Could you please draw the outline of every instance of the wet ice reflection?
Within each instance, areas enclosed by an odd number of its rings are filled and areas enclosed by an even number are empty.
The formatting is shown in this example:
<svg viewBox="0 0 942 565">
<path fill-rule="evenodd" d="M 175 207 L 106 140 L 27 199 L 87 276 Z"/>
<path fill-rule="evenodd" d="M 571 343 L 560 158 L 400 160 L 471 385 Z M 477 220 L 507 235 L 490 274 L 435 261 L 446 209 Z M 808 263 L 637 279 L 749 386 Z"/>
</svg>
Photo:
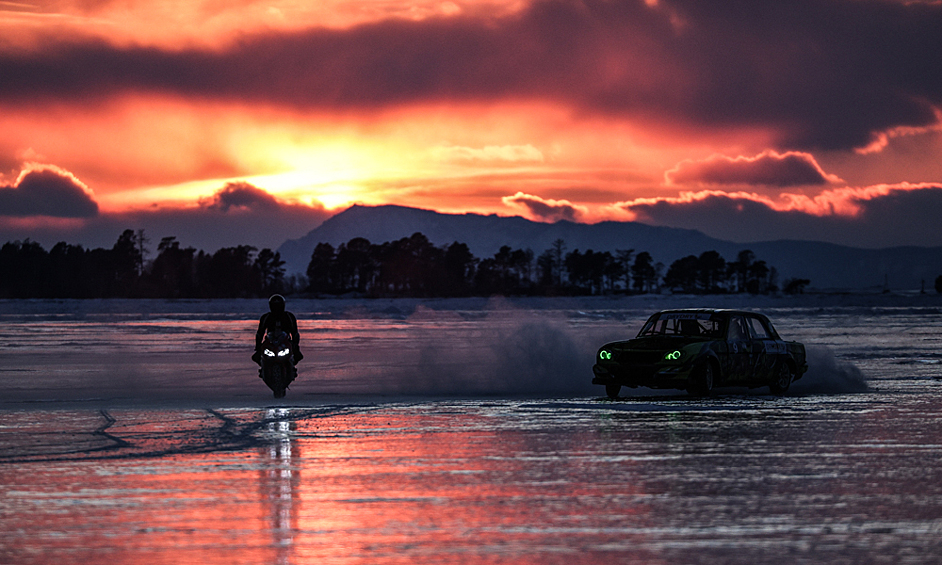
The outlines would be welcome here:
<svg viewBox="0 0 942 565">
<path fill-rule="evenodd" d="M 942 404 L 924 399 L 897 399 L 892 403 L 868 395 L 782 399 L 723 397 L 701 401 L 673 398 L 622 401 L 542 400 L 445 401 L 378 405 L 165 412 L 115 411 L 109 433 L 122 442 L 101 453 L 47 455 L 0 467 L 0 544 L 9 563 L 94 562 L 105 552 L 114 563 L 468 563 L 541 563 L 654 562 L 747 563 L 776 561 L 782 554 L 798 561 L 864 563 L 938 554 L 942 521 Z M 104 418 L 95 412 L 48 412 L 31 432 L 48 433 L 47 446 L 70 440 L 54 430 L 100 427 Z"/>
<path fill-rule="evenodd" d="M 263 436 L 269 444 L 259 449 L 265 458 L 261 474 L 262 499 L 270 508 L 270 526 L 277 555 L 276 564 L 291 564 L 291 553 L 294 533 L 296 529 L 296 496 L 299 473 L 294 467 L 293 457 L 293 431 L 296 425 L 290 418 L 290 410 L 285 408 L 272 408 L 265 412 L 266 423 Z"/>
<path fill-rule="evenodd" d="M 417 396 L 442 390 L 440 369 L 468 384 L 477 376 L 514 379 L 527 360 L 550 348 L 580 367 L 571 378 L 590 379 L 589 362 L 582 363 L 580 348 L 620 334 L 642 314 L 571 313 L 541 323 L 538 314 L 487 319 L 466 313 L 391 320 L 354 319 L 311 322 L 312 377 L 292 392 L 289 405 L 275 406 L 244 358 L 214 363 L 239 349 L 244 320 L 181 318 L 124 324 L 132 348 L 96 339 L 109 323 L 55 319 L 33 331 L 62 362 L 51 364 L 10 341 L 0 345 L 0 380 L 9 393 L 0 412 L 0 563 L 221 563 L 684 563 L 928 563 L 942 556 L 942 404 L 938 346 L 942 341 L 942 318 L 935 309 L 891 311 L 795 309 L 772 314 L 780 332 L 815 346 L 834 367 L 815 375 L 818 384 L 779 399 L 754 390 L 699 400 L 648 391 L 611 402 L 600 391 L 547 394 L 541 375 L 569 375 L 568 362 L 530 374 L 526 398 L 462 388 L 467 394 Z M 832 379 L 852 368 L 862 370 L 872 387 L 862 394 Z M 428 341 L 450 356 L 428 360 Z M 521 349 L 519 336 L 537 339 L 538 346 Z M 121 359 L 129 350 L 139 353 L 131 364 Z M 204 350 L 221 350 L 207 364 Z"/>
</svg>

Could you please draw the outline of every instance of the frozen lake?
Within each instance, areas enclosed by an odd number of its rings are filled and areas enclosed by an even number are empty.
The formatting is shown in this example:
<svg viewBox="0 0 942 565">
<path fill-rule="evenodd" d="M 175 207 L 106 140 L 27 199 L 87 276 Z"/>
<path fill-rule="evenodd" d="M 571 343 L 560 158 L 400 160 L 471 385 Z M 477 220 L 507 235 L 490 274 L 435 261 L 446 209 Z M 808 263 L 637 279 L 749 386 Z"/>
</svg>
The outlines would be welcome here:
<svg viewBox="0 0 942 565">
<path fill-rule="evenodd" d="M 305 359 L 286 399 L 274 401 L 249 360 L 258 316 L 266 301 L 0 301 L 0 563 L 781 563 L 942 563 L 942 297 L 688 298 L 651 297 L 611 299 L 387 301 L 289 301 L 301 324 Z M 590 380 L 595 349 L 606 341 L 633 336 L 649 314 L 664 307 L 744 307 L 768 314 L 782 336 L 808 345 L 811 370 L 784 398 L 769 396 L 767 389 L 723 390 L 710 399 L 689 399 L 685 394 L 623 389 L 621 398 L 610 402 Z"/>
</svg>

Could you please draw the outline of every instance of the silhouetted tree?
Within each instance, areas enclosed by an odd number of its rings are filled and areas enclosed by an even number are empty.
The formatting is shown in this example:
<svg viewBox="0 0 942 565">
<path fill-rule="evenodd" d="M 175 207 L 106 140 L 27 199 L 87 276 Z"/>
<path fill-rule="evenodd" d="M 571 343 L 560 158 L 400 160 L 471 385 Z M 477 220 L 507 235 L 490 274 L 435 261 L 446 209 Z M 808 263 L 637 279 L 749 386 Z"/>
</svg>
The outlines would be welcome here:
<svg viewBox="0 0 942 565">
<path fill-rule="evenodd" d="M 755 259 L 754 253 L 750 250 L 743 250 L 738 253 L 736 262 L 728 263 L 727 272 L 735 287 L 735 292 L 746 293 L 750 270 Z"/>
<path fill-rule="evenodd" d="M 703 291 L 710 293 L 714 293 L 720 291 L 720 283 L 725 280 L 726 262 L 717 251 L 706 251 L 699 256 L 697 264 L 698 270 L 698 280 Z"/>
<path fill-rule="evenodd" d="M 377 251 L 379 262 L 378 290 L 380 295 L 390 293 L 409 296 L 426 296 L 431 294 L 435 284 L 436 275 L 443 263 L 444 252 L 433 245 L 424 234 L 416 232 L 412 236 L 381 245 Z"/>
<path fill-rule="evenodd" d="M 261 250 L 255 260 L 254 265 L 255 270 L 258 274 L 260 286 L 263 294 L 267 295 L 284 292 L 285 261 L 282 260 L 279 252 L 274 252 L 270 249 L 266 248 Z"/>
<path fill-rule="evenodd" d="M 547 249 L 536 258 L 536 283 L 540 288 L 543 293 L 556 294 L 562 289 L 563 283 L 563 273 L 566 269 L 565 263 L 566 247 L 564 240 L 558 239 L 553 242 L 551 247 Z"/>
<path fill-rule="evenodd" d="M 347 244 L 341 244 L 337 249 L 335 260 L 335 276 L 341 291 L 354 290 L 363 293 L 373 282 L 376 271 L 375 260 L 371 243 L 366 238 L 359 237 L 351 239 Z"/>
<path fill-rule="evenodd" d="M 211 256 L 201 254 L 198 264 L 198 275 L 202 288 L 208 296 L 229 298 L 259 296 L 262 291 L 261 280 L 254 266 L 255 247 L 244 245 L 233 247 L 221 248 Z"/>
<path fill-rule="evenodd" d="M 158 245 L 158 255 L 151 264 L 147 278 L 151 289 L 149 293 L 156 296 L 173 298 L 198 296 L 196 276 L 196 251 L 193 247 L 181 248 L 175 237 L 163 237 Z"/>
<path fill-rule="evenodd" d="M 698 290 L 697 285 L 699 269 L 699 260 L 695 255 L 691 255 L 675 260 L 668 269 L 664 279 L 665 286 L 670 290 L 680 290 L 686 293 L 694 293 Z"/>
<path fill-rule="evenodd" d="M 277 252 L 245 245 L 222 248 L 211 254 L 190 247 L 182 248 L 174 236 L 161 238 L 154 261 L 142 262 L 147 250 L 144 231 L 124 230 L 110 249 L 89 249 L 59 241 L 48 254 L 37 242 L 9 242 L 0 247 L 0 297 L 246 297 L 305 290 L 316 293 L 340 293 L 354 291 L 371 296 L 455 296 L 496 294 L 567 293 L 596 294 L 619 291 L 618 285 L 625 280 L 625 291 L 645 292 L 660 291 L 661 280 L 673 290 L 688 292 L 721 292 L 733 290 L 760 293 L 777 291 L 777 272 L 747 250 L 740 252 L 738 261 L 728 264 L 715 250 L 673 262 L 665 275 L 663 263 L 655 263 L 649 253 L 630 250 L 566 252 L 563 240 L 558 239 L 534 261 L 533 251 L 502 246 L 494 256 L 478 261 L 465 243 L 455 242 L 447 246 L 434 246 L 423 233 L 377 245 L 356 237 L 336 248 L 324 242 L 314 248 L 306 275 L 285 276 L 285 263 Z M 786 292 L 801 291 L 800 281 L 789 281 Z"/>
<path fill-rule="evenodd" d="M 551 249 L 547 249 L 536 259 L 537 275 L 537 281 L 539 285 L 545 288 L 556 286 L 557 278 L 557 268 L 554 251 Z"/>
<path fill-rule="evenodd" d="M 478 262 L 465 243 L 453 242 L 446 250 L 444 256 L 443 274 L 444 278 L 442 288 L 444 295 L 453 296 L 465 296 L 471 293 L 471 284 L 474 278 L 476 266 Z"/>
<path fill-rule="evenodd" d="M 136 293 L 140 274 L 140 267 L 143 263 L 143 259 L 135 230 L 127 229 L 120 236 L 112 248 L 112 258 L 115 283 L 118 288 L 123 290 L 122 295 L 129 296 Z"/>
<path fill-rule="evenodd" d="M 655 268 L 652 263 L 653 259 L 648 252 L 641 252 L 635 257 L 635 261 L 631 269 L 634 286 L 637 292 L 644 293 L 649 291 L 654 288 L 657 282 L 657 273 Z"/>
<path fill-rule="evenodd" d="M 79 245 L 71 245 L 64 242 L 57 242 L 49 252 L 49 260 L 51 272 L 51 286 L 47 296 L 66 298 L 88 298 L 102 296 L 96 291 L 95 284 L 96 274 L 91 268 L 87 252 Z"/>
<path fill-rule="evenodd" d="M 135 239 L 138 250 L 138 263 L 137 268 L 139 276 L 143 275 L 145 266 L 145 257 L 149 250 L 145 245 L 151 241 L 146 237 L 144 229 L 138 229 L 135 233 Z"/>
<path fill-rule="evenodd" d="M 318 243 L 312 253 L 311 259 L 307 268 L 306 272 L 308 280 L 308 288 L 311 292 L 318 293 L 328 293 L 336 291 L 333 279 L 333 273 L 335 254 L 333 246 L 328 243 Z"/>
<path fill-rule="evenodd" d="M 748 277 L 746 285 L 746 290 L 752 294 L 759 294 L 767 292 L 769 284 L 768 276 L 770 271 L 764 260 L 758 260 L 751 264 L 748 269 Z"/>
<path fill-rule="evenodd" d="M 43 297 L 47 293 L 46 283 L 49 279 L 51 272 L 48 255 L 41 245 L 28 239 L 22 242 L 18 241 L 6 243 L 0 250 L 0 281 L 2 281 L 3 295 L 14 298 Z"/>
<path fill-rule="evenodd" d="M 555 273 L 557 278 L 555 282 L 558 288 L 563 285 L 562 276 L 564 255 L 566 250 L 566 245 L 564 239 L 555 239 L 551 248 L 553 252 Z"/>
<path fill-rule="evenodd" d="M 803 294 L 806 286 L 812 282 L 808 279 L 793 278 L 786 280 L 783 290 L 784 294 Z"/>
<path fill-rule="evenodd" d="M 617 284 L 626 276 L 627 270 L 624 263 L 615 256 L 606 251 L 605 262 L 603 274 L 607 285 L 608 292 L 615 292 L 617 288 Z"/>
<path fill-rule="evenodd" d="M 624 282 L 624 288 L 626 292 L 630 290 L 631 286 L 631 272 L 632 260 L 634 253 L 634 249 L 616 249 L 615 256 L 615 260 Z"/>
</svg>

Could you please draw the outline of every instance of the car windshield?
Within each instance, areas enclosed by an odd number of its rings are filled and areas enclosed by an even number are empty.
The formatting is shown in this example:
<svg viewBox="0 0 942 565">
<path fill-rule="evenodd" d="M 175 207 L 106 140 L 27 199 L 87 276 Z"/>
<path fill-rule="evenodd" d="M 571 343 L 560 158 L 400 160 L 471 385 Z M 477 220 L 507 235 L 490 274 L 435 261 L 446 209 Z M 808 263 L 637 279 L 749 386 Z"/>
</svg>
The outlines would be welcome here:
<svg viewBox="0 0 942 565">
<path fill-rule="evenodd" d="M 637 337 L 662 336 L 676 336 L 710 338 L 722 338 L 721 322 L 719 318 L 707 313 L 684 313 L 670 312 L 656 315 L 650 318 Z"/>
</svg>

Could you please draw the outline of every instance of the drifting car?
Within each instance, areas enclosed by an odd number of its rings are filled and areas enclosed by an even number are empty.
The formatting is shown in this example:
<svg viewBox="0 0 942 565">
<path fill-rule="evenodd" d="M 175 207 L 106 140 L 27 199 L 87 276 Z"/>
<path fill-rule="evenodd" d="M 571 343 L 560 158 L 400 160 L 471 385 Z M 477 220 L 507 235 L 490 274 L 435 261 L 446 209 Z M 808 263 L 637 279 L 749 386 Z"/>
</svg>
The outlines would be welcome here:
<svg viewBox="0 0 942 565">
<path fill-rule="evenodd" d="M 730 386 L 755 388 L 767 386 L 773 394 L 782 395 L 787 391 L 792 382 L 801 378 L 808 368 L 805 349 L 801 343 L 782 340 L 766 316 L 746 311 L 711 309 L 677 309 L 662 311 L 650 316 L 635 339 L 607 343 L 596 353 L 593 384 L 604 385 L 608 397 L 616 399 L 622 386 L 686 390 L 692 395 L 707 396 L 717 387 Z"/>
</svg>

